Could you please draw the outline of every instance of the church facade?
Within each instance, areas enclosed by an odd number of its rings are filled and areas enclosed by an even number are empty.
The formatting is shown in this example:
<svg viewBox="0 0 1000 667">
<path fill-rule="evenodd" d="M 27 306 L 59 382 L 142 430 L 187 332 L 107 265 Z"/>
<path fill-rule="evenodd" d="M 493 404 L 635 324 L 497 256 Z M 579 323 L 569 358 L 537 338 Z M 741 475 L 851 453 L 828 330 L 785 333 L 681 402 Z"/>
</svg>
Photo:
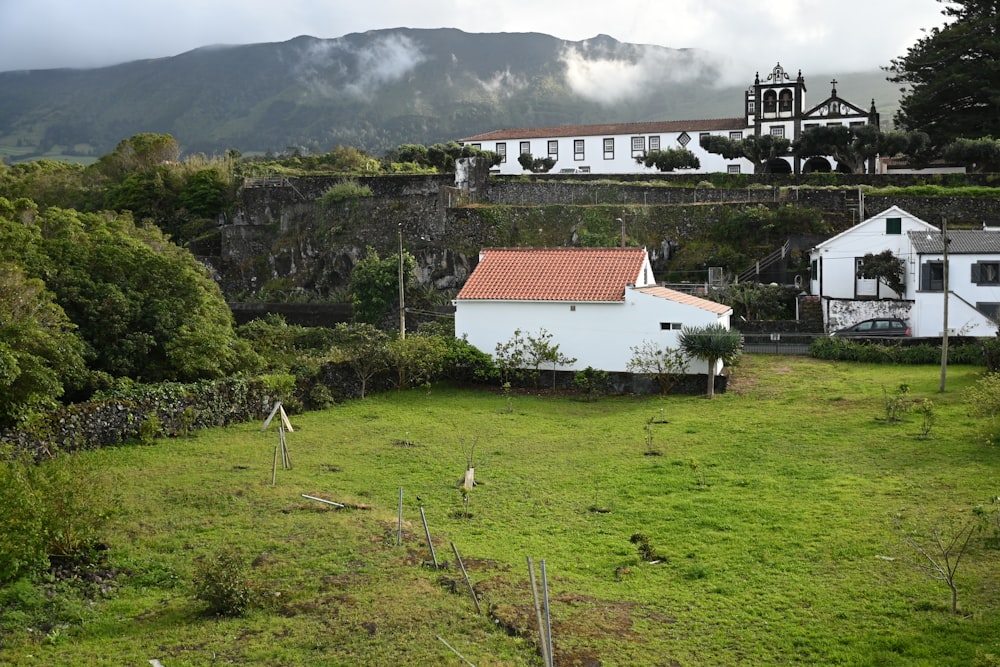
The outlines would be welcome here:
<svg viewBox="0 0 1000 667">
<path fill-rule="evenodd" d="M 656 167 L 646 167 L 635 159 L 651 151 L 682 148 L 691 151 L 700 161 L 700 168 L 685 173 L 754 173 L 754 164 L 746 158 L 726 159 L 703 149 L 699 143 L 704 135 L 721 135 L 737 141 L 750 136 L 774 135 L 794 141 L 806 130 L 820 125 L 879 126 L 879 116 L 873 99 L 867 111 L 840 97 L 834 79 L 829 97 L 811 107 L 806 101 L 806 86 L 801 70 L 794 79 L 778 63 L 763 80 L 759 74 L 744 93 L 742 117 L 720 119 L 679 121 L 659 121 L 495 130 L 458 140 L 460 144 L 498 153 L 501 157 L 498 173 L 514 175 L 524 173 L 517 157 L 528 152 L 535 158 L 554 158 L 556 163 L 550 173 L 589 173 L 612 174 L 657 173 Z M 830 157 L 817 157 L 801 160 L 790 154 L 772 160 L 768 166 L 772 173 L 802 173 L 839 170 L 836 162 Z"/>
</svg>

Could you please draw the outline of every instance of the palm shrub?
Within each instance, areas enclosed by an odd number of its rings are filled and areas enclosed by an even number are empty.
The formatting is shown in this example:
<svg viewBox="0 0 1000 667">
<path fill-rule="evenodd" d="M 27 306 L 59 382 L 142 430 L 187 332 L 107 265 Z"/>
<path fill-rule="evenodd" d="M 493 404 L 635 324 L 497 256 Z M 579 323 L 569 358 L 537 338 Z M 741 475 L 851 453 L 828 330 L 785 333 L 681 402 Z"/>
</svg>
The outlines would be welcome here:
<svg viewBox="0 0 1000 667">
<path fill-rule="evenodd" d="M 681 350 L 688 356 L 706 361 L 708 365 L 708 373 L 707 398 L 714 398 L 714 393 L 715 368 L 720 360 L 725 364 L 731 364 L 739 355 L 743 346 L 743 337 L 740 332 L 718 324 L 714 324 L 701 327 L 683 327 L 678 340 Z"/>
</svg>

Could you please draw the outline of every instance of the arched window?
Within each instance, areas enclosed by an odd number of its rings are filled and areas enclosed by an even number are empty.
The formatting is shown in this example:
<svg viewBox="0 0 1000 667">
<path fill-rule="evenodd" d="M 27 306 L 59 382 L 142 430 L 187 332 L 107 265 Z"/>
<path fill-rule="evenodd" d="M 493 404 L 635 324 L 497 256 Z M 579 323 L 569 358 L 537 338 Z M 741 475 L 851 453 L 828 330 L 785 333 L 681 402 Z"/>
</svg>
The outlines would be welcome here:
<svg viewBox="0 0 1000 667">
<path fill-rule="evenodd" d="M 776 112 L 777 98 L 776 92 L 772 90 L 764 91 L 763 98 L 763 113 L 772 113 Z"/>
<path fill-rule="evenodd" d="M 788 88 L 781 91 L 779 98 L 779 112 L 792 112 L 792 92 Z"/>
</svg>

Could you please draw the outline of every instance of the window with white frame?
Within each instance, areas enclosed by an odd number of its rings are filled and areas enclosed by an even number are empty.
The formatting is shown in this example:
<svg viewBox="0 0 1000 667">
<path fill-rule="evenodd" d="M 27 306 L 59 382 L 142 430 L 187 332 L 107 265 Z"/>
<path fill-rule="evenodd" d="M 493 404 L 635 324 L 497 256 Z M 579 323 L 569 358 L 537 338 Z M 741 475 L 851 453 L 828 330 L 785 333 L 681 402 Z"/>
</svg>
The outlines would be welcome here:
<svg viewBox="0 0 1000 667">
<path fill-rule="evenodd" d="M 519 154 L 530 154 L 531 150 L 530 141 L 521 141 L 519 145 Z"/>
<path fill-rule="evenodd" d="M 631 145 L 632 155 L 635 156 L 642 155 L 645 151 L 645 137 L 641 136 L 636 136 L 631 138 Z"/>
<path fill-rule="evenodd" d="M 482 147 L 481 143 L 473 143 L 472 142 L 471 147 L 477 150 L 481 150 L 483 148 Z"/>
<path fill-rule="evenodd" d="M 581 139 L 576 139 L 573 144 L 574 148 L 574 160 L 581 161 L 585 159 L 585 141 Z"/>
<path fill-rule="evenodd" d="M 500 162 L 502 163 L 506 163 L 506 143 L 502 142 L 498 142 L 496 145 L 496 152 L 499 156 Z"/>
<path fill-rule="evenodd" d="M 743 139 L 743 131 L 730 131 L 729 136 L 730 140 L 739 141 Z"/>
<path fill-rule="evenodd" d="M 547 143 L 547 151 L 549 157 L 558 157 L 558 140 L 549 140 Z"/>
<path fill-rule="evenodd" d="M 648 140 L 649 150 L 654 151 L 660 150 L 660 135 L 649 136 Z"/>
<path fill-rule="evenodd" d="M 741 166 L 737 164 L 735 165 L 727 165 L 727 173 L 733 174 L 737 174 L 741 173 Z"/>
<path fill-rule="evenodd" d="M 770 126 L 770 134 L 775 137 L 785 137 L 785 127 L 782 125 Z"/>
<path fill-rule="evenodd" d="M 604 159 L 609 160 L 614 159 L 614 138 L 603 138 L 603 154 Z"/>
<path fill-rule="evenodd" d="M 683 323 L 673 322 L 660 322 L 660 330 L 681 330 L 683 327 Z"/>
</svg>

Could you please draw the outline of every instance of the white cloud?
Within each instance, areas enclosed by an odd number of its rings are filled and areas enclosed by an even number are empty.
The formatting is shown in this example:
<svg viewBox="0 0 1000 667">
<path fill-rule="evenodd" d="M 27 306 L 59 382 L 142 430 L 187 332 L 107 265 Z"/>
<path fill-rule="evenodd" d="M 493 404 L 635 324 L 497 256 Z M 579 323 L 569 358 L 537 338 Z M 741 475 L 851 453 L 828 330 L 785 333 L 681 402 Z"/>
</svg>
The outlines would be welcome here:
<svg viewBox="0 0 1000 667">
<path fill-rule="evenodd" d="M 428 59 L 419 46 L 406 36 L 391 34 L 375 40 L 365 48 L 354 51 L 343 39 L 317 41 L 302 52 L 301 58 L 294 66 L 297 77 L 315 92 L 328 96 L 346 94 L 359 99 L 368 100 L 383 86 L 400 80 Z M 343 64 L 343 58 L 353 62 L 350 68 Z M 346 84 L 335 79 L 347 76 L 348 80 Z"/>
</svg>

